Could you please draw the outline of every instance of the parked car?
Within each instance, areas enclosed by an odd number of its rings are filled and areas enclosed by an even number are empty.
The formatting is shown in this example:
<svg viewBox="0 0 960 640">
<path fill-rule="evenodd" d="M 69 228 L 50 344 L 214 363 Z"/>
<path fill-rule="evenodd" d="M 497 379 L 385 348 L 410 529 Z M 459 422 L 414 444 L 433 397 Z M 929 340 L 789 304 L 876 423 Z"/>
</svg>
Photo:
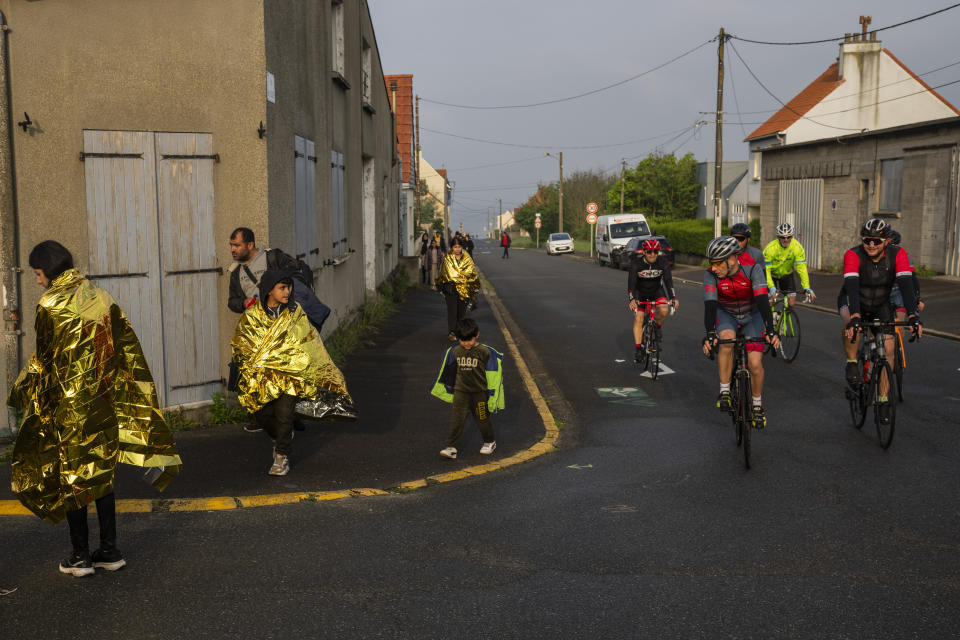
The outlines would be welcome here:
<svg viewBox="0 0 960 640">
<path fill-rule="evenodd" d="M 642 257 L 642 243 L 646 240 L 651 239 L 655 239 L 659 241 L 661 245 L 660 255 L 666 255 L 670 267 L 673 268 L 674 264 L 674 252 L 668 240 L 663 235 L 654 235 L 656 236 L 638 237 L 631 238 L 622 251 L 618 253 L 617 257 L 618 261 L 617 264 L 621 270 L 628 270 L 630 266 L 630 261 L 633 256 Z"/>
<path fill-rule="evenodd" d="M 574 241 L 568 233 L 564 232 L 558 232 L 556 233 L 551 233 L 546 244 L 546 251 L 548 255 L 558 255 L 564 253 L 574 253 Z"/>
</svg>

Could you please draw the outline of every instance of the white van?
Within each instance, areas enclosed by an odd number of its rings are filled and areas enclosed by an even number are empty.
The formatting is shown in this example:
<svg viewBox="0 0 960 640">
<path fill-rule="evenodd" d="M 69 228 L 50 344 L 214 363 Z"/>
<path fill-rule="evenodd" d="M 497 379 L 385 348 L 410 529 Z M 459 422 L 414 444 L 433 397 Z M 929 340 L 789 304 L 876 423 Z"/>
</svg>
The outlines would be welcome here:
<svg viewBox="0 0 960 640">
<path fill-rule="evenodd" d="M 604 215 L 598 217 L 595 230 L 596 238 L 597 260 L 601 266 L 612 263 L 616 266 L 611 256 L 621 250 L 632 237 L 651 235 L 651 231 L 644 215 L 637 213 L 622 213 L 624 214 Z"/>
</svg>

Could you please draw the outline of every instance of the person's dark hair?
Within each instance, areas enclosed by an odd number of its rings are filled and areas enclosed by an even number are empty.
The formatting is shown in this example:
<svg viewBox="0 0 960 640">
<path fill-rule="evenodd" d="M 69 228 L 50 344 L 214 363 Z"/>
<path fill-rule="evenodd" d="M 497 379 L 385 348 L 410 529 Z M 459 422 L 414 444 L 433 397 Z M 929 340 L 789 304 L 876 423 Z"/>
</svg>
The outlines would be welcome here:
<svg viewBox="0 0 960 640">
<path fill-rule="evenodd" d="M 455 333 L 458 340 L 467 341 L 476 337 L 479 333 L 479 328 L 476 321 L 472 318 L 467 317 L 458 321 Z"/>
<path fill-rule="evenodd" d="M 48 240 L 37 244 L 30 253 L 28 261 L 31 268 L 42 270 L 46 278 L 51 281 L 68 269 L 74 266 L 72 254 L 62 245 L 56 241 Z"/>
<path fill-rule="evenodd" d="M 238 235 L 240 235 L 241 239 L 244 243 L 255 243 L 255 237 L 254 233 L 250 228 L 242 227 L 238 227 L 231 233 L 230 238 L 232 239 Z"/>
<path fill-rule="evenodd" d="M 454 246 L 463 246 L 459 237 L 454 236 L 451 240 L 450 244 L 451 248 Z"/>
</svg>

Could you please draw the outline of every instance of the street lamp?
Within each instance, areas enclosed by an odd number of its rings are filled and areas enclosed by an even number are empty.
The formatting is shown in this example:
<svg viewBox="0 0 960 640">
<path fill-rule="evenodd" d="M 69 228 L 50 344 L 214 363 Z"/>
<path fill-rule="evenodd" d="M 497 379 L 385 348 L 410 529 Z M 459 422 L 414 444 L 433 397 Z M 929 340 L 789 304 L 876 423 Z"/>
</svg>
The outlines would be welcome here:
<svg viewBox="0 0 960 640">
<path fill-rule="evenodd" d="M 558 231 L 563 232 L 563 153 L 558 151 L 558 155 L 554 155 L 548 152 L 545 152 L 544 156 L 549 156 L 558 159 L 559 163 L 559 202 Z"/>
</svg>

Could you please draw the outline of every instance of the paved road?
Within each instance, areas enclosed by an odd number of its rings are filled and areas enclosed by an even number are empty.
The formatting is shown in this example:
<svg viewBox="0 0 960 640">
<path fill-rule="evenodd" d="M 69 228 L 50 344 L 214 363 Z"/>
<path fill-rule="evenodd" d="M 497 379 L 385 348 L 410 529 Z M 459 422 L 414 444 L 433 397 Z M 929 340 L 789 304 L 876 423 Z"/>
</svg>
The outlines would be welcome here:
<svg viewBox="0 0 960 640">
<path fill-rule="evenodd" d="M 121 522 L 121 537 L 132 565 L 121 572 L 78 581 L 55 574 L 50 561 L 64 550 L 65 533 L 32 519 L 0 520 L 6 552 L 0 556 L 0 587 L 20 589 L 0 599 L 0 626 L 13 637 L 34 637 L 39 627 L 54 637 L 77 637 L 79 631 L 143 637 L 247 637 L 414 638 L 773 637 L 892 638 L 953 636 L 960 621 L 960 516 L 955 495 L 960 487 L 959 344 L 930 338 L 911 346 L 908 379 L 908 397 L 891 450 L 882 452 L 867 426 L 861 433 L 849 426 L 843 401 L 835 316 L 803 312 L 804 344 L 796 363 L 769 362 L 766 395 L 770 427 L 756 438 L 754 469 L 745 471 L 726 419 L 711 407 L 717 390 L 714 365 L 696 352 L 703 326 L 697 288 L 680 285 L 681 310 L 665 329 L 665 362 L 677 372 L 656 382 L 641 379 L 628 361 L 632 341 L 624 301 L 626 274 L 534 251 L 513 251 L 508 261 L 480 246 L 475 256 L 520 330 L 517 340 L 543 365 L 537 379 L 567 397 L 550 403 L 565 423 L 562 449 L 528 464 L 411 494 L 230 512 L 127 515 Z M 597 388 L 634 387 L 647 394 L 629 404 L 598 396 Z M 77 610 L 100 612 L 78 619 Z"/>
</svg>

